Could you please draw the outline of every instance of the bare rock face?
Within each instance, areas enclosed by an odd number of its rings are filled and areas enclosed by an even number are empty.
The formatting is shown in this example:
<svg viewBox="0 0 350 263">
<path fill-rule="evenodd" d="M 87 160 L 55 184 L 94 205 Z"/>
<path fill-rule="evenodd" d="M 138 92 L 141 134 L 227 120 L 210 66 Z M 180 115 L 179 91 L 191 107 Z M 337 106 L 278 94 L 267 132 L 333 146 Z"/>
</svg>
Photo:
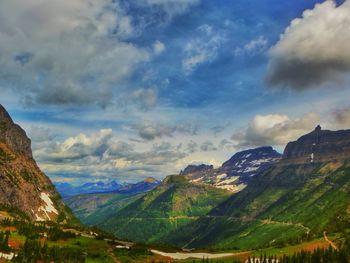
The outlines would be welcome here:
<svg viewBox="0 0 350 263">
<path fill-rule="evenodd" d="M 210 165 L 203 164 L 199 165 L 189 165 L 182 171 L 181 171 L 180 175 L 187 175 L 196 173 L 209 171 L 213 169 L 214 168 L 213 165 Z"/>
<path fill-rule="evenodd" d="M 11 118 L 4 108 L 0 104 L 0 205 L 17 208 L 26 214 L 32 221 L 69 221 L 74 218 L 62 201 L 48 177 L 41 171 L 32 157 L 31 142 L 22 128 L 13 122 Z"/>
<path fill-rule="evenodd" d="M 24 130 L 18 125 L 13 122 L 10 116 L 2 105 L 0 105 L 0 141 L 6 144 L 9 148 L 18 153 L 23 154 L 28 157 L 32 157 L 31 144 L 31 140 L 27 136 Z"/>
<path fill-rule="evenodd" d="M 338 131 L 322 130 L 320 126 L 317 126 L 314 131 L 301 137 L 296 141 L 288 143 L 283 154 L 282 161 L 281 163 L 309 163 L 329 161 L 336 160 L 341 160 L 349 158 L 350 154 L 350 130 L 340 130 Z"/>
</svg>

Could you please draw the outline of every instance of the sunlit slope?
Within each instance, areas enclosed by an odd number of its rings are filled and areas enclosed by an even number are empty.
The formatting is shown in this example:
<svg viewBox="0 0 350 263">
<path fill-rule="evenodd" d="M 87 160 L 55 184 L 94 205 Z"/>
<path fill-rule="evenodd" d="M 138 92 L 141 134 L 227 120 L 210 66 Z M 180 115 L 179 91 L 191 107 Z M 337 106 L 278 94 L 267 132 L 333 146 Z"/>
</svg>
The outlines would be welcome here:
<svg viewBox="0 0 350 263">
<path fill-rule="evenodd" d="M 326 231 L 334 233 L 340 231 L 349 226 L 350 218 L 349 209 L 350 199 L 349 195 L 350 187 L 350 165 L 348 161 L 336 161 L 320 164 L 312 164 L 277 166 L 264 175 L 253 181 L 246 189 L 230 198 L 211 211 L 208 217 L 202 218 L 178 231 L 172 233 L 163 241 L 181 246 L 196 247 L 237 248 L 246 249 L 255 248 L 273 245 L 287 245 L 320 236 Z"/>
<path fill-rule="evenodd" d="M 229 192 L 209 186 L 190 183 L 186 177 L 179 175 L 167 177 L 160 186 L 125 207 L 100 226 L 103 229 L 116 235 L 121 238 L 128 239 L 140 242 L 157 242 L 170 232 L 196 220 L 202 216 L 205 216 L 211 209 L 230 196 Z"/>
</svg>

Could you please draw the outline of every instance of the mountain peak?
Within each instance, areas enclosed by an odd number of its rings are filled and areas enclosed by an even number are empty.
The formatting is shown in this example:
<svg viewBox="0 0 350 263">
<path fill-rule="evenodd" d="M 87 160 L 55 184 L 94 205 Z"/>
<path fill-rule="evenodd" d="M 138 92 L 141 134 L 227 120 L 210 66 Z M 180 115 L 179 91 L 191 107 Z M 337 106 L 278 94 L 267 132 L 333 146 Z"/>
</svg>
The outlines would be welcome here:
<svg viewBox="0 0 350 263">
<path fill-rule="evenodd" d="M 279 153 L 270 146 L 262 146 L 264 147 L 253 148 L 255 149 L 250 149 L 238 152 L 232 156 L 229 160 L 223 163 L 222 167 L 225 167 L 232 166 L 232 164 L 237 162 L 238 159 L 240 161 L 243 157 L 245 161 L 261 159 L 270 158 L 280 158 L 281 154 Z"/>
<path fill-rule="evenodd" d="M 4 107 L 0 104 L 0 122 L 13 123 L 13 122 L 10 116 Z"/>
<path fill-rule="evenodd" d="M 337 130 L 339 131 L 322 130 L 320 124 L 313 131 L 305 135 L 301 136 L 298 140 L 288 143 L 284 151 L 282 159 L 284 161 L 281 163 L 291 163 L 289 162 L 298 163 L 307 163 L 320 162 L 332 160 L 345 159 L 349 157 L 350 151 L 350 130 Z"/>
<path fill-rule="evenodd" d="M 184 170 L 180 172 L 180 175 L 186 175 L 199 172 L 203 172 L 214 169 L 213 168 L 213 165 L 199 164 L 201 165 L 188 165 Z"/>
<path fill-rule="evenodd" d="M 144 179 L 145 184 L 146 183 L 148 183 L 152 184 L 157 182 L 158 181 L 154 178 L 152 177 L 148 177 Z"/>
<path fill-rule="evenodd" d="M 31 144 L 31 140 L 27 136 L 25 132 L 19 125 L 15 124 L 10 116 L 4 107 L 0 103 L 0 142 L 4 143 L 14 151 L 14 152 L 22 154 L 27 157 L 32 158 Z"/>
</svg>

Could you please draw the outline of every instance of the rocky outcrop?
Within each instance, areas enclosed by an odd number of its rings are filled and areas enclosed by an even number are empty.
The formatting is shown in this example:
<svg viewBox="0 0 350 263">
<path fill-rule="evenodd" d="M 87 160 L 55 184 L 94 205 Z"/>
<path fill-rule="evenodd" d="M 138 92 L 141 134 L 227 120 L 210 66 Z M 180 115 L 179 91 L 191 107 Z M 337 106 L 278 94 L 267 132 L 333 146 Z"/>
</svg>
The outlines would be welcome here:
<svg viewBox="0 0 350 263">
<path fill-rule="evenodd" d="M 31 144 L 31 140 L 27 136 L 24 130 L 18 125 L 14 123 L 10 116 L 2 105 L 0 105 L 0 142 L 5 144 L 11 149 L 15 152 L 20 153 L 28 157 L 32 157 Z"/>
<path fill-rule="evenodd" d="M 282 160 L 281 164 L 296 163 L 313 163 L 329 161 L 334 160 L 339 160 L 348 159 L 350 155 L 350 130 L 340 130 L 338 131 L 322 130 L 320 126 L 317 126 L 314 131 L 301 137 L 296 141 L 288 143 L 283 154 Z"/>
<path fill-rule="evenodd" d="M 32 157 L 31 142 L 22 128 L 13 122 L 11 118 L 4 108 L 0 104 L 0 197 L 0 205 L 8 207 L 14 207 L 22 211 L 33 221 L 68 221 L 74 218 L 62 201 L 60 197 L 56 191 L 49 178 L 41 171 Z"/>
<path fill-rule="evenodd" d="M 200 165 L 188 165 L 184 170 L 180 172 L 180 175 L 186 175 L 195 173 L 208 171 L 213 169 L 213 165 L 210 165 L 202 164 Z"/>
</svg>

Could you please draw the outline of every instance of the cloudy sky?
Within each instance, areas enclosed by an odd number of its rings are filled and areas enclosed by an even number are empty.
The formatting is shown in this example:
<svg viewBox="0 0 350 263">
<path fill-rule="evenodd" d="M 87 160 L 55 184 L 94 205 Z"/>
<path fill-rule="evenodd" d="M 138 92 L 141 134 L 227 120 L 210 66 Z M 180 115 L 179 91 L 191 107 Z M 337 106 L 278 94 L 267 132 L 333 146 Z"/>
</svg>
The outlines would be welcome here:
<svg viewBox="0 0 350 263">
<path fill-rule="evenodd" d="M 267 0 L 81 0 L 6 0 L 0 2 L 0 101 L 32 139 L 34 155 L 40 166 L 54 181 L 67 181 L 78 184 L 83 182 L 101 180 L 138 181 L 148 176 L 159 178 L 178 172 L 190 163 L 209 163 L 217 166 L 239 150 L 260 146 L 271 145 L 282 152 L 286 143 L 310 131 L 319 123 L 325 128 L 332 129 L 350 128 L 350 1 L 295 0 L 291 1 Z"/>
</svg>

